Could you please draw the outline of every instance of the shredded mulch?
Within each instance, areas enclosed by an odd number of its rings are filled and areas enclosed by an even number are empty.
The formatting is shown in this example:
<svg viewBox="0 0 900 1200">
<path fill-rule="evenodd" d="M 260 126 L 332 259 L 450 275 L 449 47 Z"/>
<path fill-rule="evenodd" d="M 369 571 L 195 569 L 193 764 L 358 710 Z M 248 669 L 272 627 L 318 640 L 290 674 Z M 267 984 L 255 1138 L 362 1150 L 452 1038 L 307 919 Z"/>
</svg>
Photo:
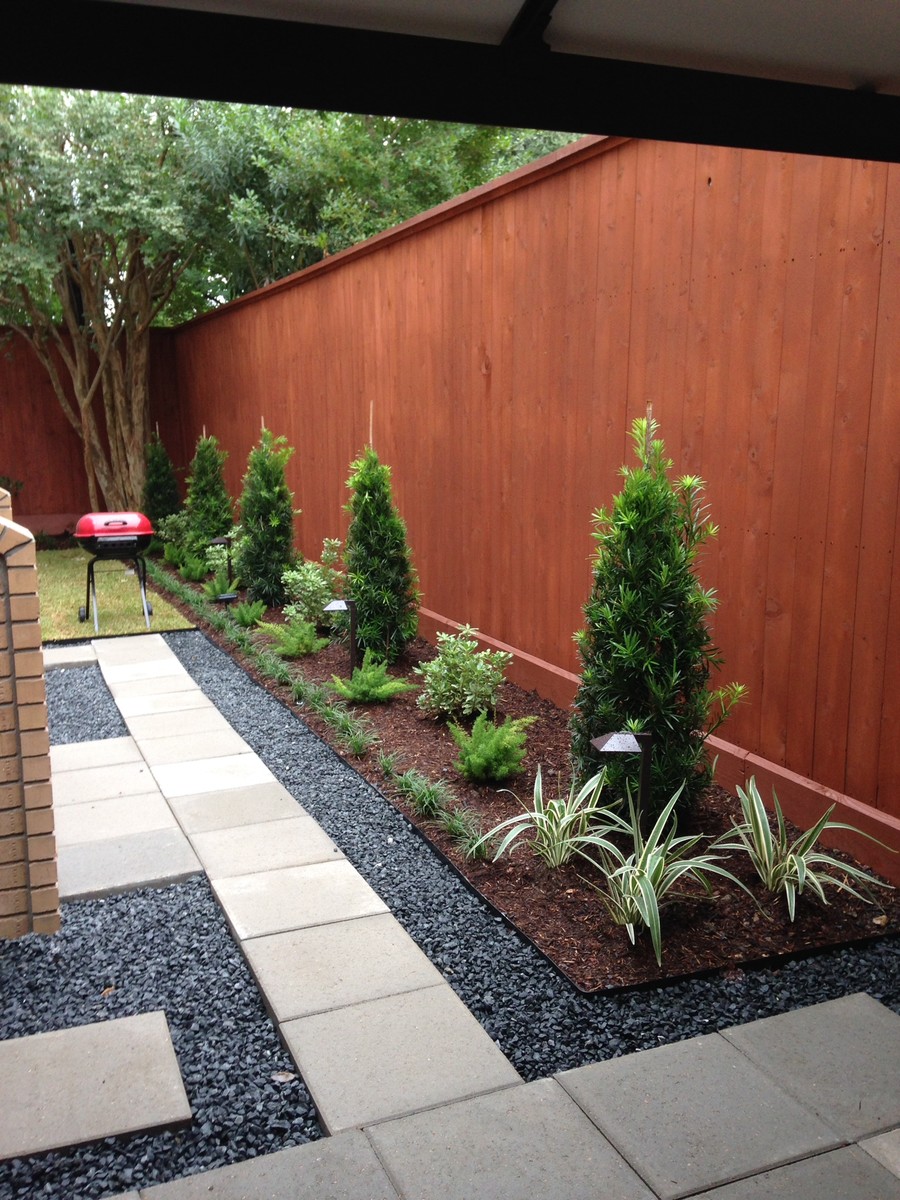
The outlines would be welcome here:
<svg viewBox="0 0 900 1200">
<path fill-rule="evenodd" d="M 704 972 L 723 971 L 895 933 L 900 927 L 900 899 L 896 890 L 874 890 L 876 904 L 867 904 L 831 887 L 827 907 L 806 894 L 798 900 L 796 922 L 790 923 L 783 900 L 765 895 L 745 855 L 732 855 L 726 866 L 752 890 L 754 899 L 726 881 L 715 881 L 712 901 L 699 889 L 662 910 L 663 962 L 658 966 L 648 935 L 640 933 L 632 946 L 624 929 L 612 923 L 596 891 L 600 881 L 588 863 L 548 870 L 522 844 L 496 863 L 466 862 L 443 829 L 418 817 L 379 769 L 377 749 L 347 762 L 379 789 L 491 905 L 537 946 L 578 989 L 589 992 L 651 984 Z M 470 785 L 454 767 L 459 751 L 445 726 L 426 716 L 416 705 L 416 692 L 399 696 L 387 704 L 359 707 L 375 728 L 383 750 L 398 756 L 397 771 L 414 770 L 450 785 L 458 803 L 479 816 L 486 831 L 515 813 L 531 802 L 536 770 L 541 766 L 545 791 L 569 788 L 569 714 L 540 697 L 508 683 L 503 685 L 497 717 L 538 716 L 528 732 L 528 753 L 521 773 L 505 788 Z M 689 816 L 680 818 L 679 833 L 700 833 L 712 838 L 728 831 L 741 814 L 736 797 L 715 786 L 702 796 Z M 190 612 L 198 627 L 240 664 L 255 681 L 295 711 L 320 737 L 347 758 L 332 730 L 322 720 L 295 704 L 289 690 L 260 675 L 251 662 Z M 333 643 L 316 655 L 291 662 L 291 672 L 324 685 L 349 674 L 348 647 Z M 412 668 L 435 654 L 433 647 L 418 639 L 391 673 L 421 684 Z M 280 613 L 271 609 L 266 620 L 280 620 Z"/>
</svg>

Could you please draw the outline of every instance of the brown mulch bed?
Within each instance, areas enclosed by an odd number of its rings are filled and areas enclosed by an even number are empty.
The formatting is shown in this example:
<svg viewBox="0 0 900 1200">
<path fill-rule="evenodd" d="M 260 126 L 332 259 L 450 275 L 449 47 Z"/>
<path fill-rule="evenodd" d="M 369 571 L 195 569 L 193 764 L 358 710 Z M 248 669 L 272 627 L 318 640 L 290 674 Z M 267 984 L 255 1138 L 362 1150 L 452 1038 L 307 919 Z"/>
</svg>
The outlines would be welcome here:
<svg viewBox="0 0 900 1200">
<path fill-rule="evenodd" d="M 795 923 L 789 921 L 783 902 L 764 895 L 746 858 L 735 854 L 727 866 L 755 892 L 759 905 L 734 885 L 715 884 L 715 902 L 705 900 L 702 891 L 663 910 L 663 965 L 658 967 L 648 935 L 631 945 L 624 930 L 612 923 L 592 886 L 589 865 L 549 870 L 522 845 L 496 863 L 465 862 L 447 834 L 434 824 L 421 821 L 383 775 L 373 749 L 364 758 L 347 760 L 391 801 L 495 908 L 528 937 L 580 990 L 593 991 L 639 985 L 719 969 L 728 969 L 894 933 L 900 928 L 900 898 L 897 891 L 877 890 L 875 905 L 866 904 L 832 887 L 827 907 L 807 895 L 799 899 Z M 384 750 L 398 755 L 398 770 L 415 769 L 430 778 L 447 781 L 459 803 L 480 816 L 485 831 L 522 809 L 517 797 L 530 804 L 537 767 L 541 765 L 545 791 L 569 787 L 568 712 L 507 682 L 503 687 L 497 717 L 538 716 L 528 732 L 528 754 L 521 774 L 505 789 L 470 785 L 454 769 L 458 750 L 445 726 L 425 716 L 416 704 L 416 692 L 399 696 L 388 704 L 358 708 L 374 725 Z M 741 813 L 735 797 L 715 786 L 703 795 L 688 820 L 683 818 L 678 831 L 715 837 L 728 830 Z M 294 710 L 322 739 L 343 753 L 333 732 L 322 720 L 295 705 L 288 690 L 259 675 L 252 663 L 191 612 L 199 628 L 241 664 L 253 679 Z M 291 662 L 291 671 L 319 684 L 349 674 L 348 647 L 333 643 L 315 656 Z M 419 682 L 412 668 L 434 654 L 434 648 L 419 639 L 392 673 Z M 265 619 L 278 620 L 281 615 L 272 609 Z"/>
</svg>

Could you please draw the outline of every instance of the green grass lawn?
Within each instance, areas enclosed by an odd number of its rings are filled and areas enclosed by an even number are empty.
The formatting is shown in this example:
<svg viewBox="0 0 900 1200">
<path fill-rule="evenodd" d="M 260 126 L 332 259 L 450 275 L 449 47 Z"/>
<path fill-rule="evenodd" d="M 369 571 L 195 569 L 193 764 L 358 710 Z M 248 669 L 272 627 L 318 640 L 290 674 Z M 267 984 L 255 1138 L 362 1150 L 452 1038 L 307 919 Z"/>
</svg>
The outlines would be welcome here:
<svg viewBox="0 0 900 1200">
<path fill-rule="evenodd" d="M 95 637 L 92 616 L 84 624 L 78 620 L 79 609 L 85 605 L 87 565 L 91 556 L 81 549 L 37 551 L 37 565 L 43 643 Z M 99 617 L 99 637 L 147 633 L 141 604 L 139 583 L 133 568 L 123 562 L 99 560 L 94 567 Z M 148 600 L 153 609 L 150 633 L 192 628 L 192 623 L 160 596 L 148 590 Z"/>
</svg>

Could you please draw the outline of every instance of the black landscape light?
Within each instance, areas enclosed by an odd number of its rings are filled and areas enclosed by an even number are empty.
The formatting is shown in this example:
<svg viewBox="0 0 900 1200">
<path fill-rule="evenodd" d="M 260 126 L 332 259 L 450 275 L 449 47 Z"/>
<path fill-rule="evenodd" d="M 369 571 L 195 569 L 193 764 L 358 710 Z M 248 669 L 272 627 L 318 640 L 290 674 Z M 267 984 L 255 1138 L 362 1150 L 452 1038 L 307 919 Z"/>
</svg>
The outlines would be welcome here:
<svg viewBox="0 0 900 1200">
<path fill-rule="evenodd" d="M 359 658 L 356 634 L 357 608 L 356 601 L 349 599 L 336 599 L 327 604 L 322 611 L 329 612 L 349 612 L 350 670 L 351 675 L 357 668 L 359 664 Z"/>
<path fill-rule="evenodd" d="M 644 799 L 649 795 L 652 741 L 653 735 L 648 732 L 634 733 L 626 731 L 603 734 L 591 740 L 591 745 L 599 752 L 605 754 L 615 753 L 620 754 L 641 754 L 641 763 L 638 794 L 638 810 L 644 812 Z"/>
</svg>

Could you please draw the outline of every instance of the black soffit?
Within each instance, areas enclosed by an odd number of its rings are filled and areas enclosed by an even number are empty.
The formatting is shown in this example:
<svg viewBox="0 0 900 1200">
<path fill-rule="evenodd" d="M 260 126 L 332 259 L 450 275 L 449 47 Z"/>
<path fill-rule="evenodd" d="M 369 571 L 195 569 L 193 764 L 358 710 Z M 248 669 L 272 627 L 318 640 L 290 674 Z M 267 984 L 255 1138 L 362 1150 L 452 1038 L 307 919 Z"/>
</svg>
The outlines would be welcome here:
<svg viewBox="0 0 900 1200">
<path fill-rule="evenodd" d="M 527 0 L 501 46 L 447 39 L 100 0 L 28 0 L 4 13 L 5 35 L 0 44 L 0 79 L 8 83 L 153 93 L 243 102 L 613 135 L 900 162 L 900 96 L 553 52 L 540 39 L 555 6 L 548 0 Z"/>
</svg>

